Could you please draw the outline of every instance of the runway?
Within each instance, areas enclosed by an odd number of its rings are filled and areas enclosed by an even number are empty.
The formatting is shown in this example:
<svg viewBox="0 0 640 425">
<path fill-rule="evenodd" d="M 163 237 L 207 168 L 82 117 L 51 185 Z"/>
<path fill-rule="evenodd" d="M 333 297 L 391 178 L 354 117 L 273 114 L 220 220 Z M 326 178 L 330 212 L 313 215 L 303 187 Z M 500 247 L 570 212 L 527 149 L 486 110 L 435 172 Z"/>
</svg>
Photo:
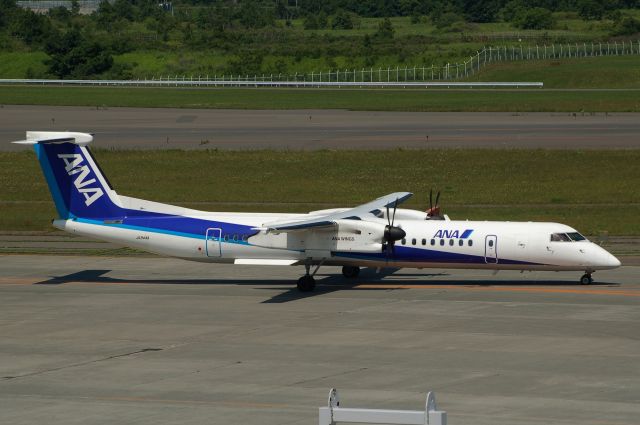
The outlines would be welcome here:
<svg viewBox="0 0 640 425">
<path fill-rule="evenodd" d="M 576 273 L 529 273 L 428 270 L 406 270 L 378 275 L 366 270 L 356 282 L 342 280 L 334 268 L 321 268 L 317 293 L 304 297 L 294 289 L 300 268 L 207 265 L 165 258 L 3 255 L 0 260 L 0 423 L 23 424 L 91 424 L 114 423 L 159 424 L 308 424 L 317 422 L 317 408 L 325 404 L 329 387 L 339 388 L 343 406 L 422 409 L 426 391 L 435 390 L 440 408 L 448 411 L 450 424 L 476 425 L 587 424 L 635 425 L 640 414 L 640 297 L 639 266 L 595 273 L 596 285 L 579 286 Z"/>
<path fill-rule="evenodd" d="M 621 148 L 640 148 L 640 113 L 595 114 L 543 113 L 461 113 L 371 112 L 336 110 L 219 110 L 194 109 L 63 107 L 2 105 L 0 114 L 0 150 L 19 150 L 24 148 L 7 142 L 23 139 L 26 130 L 75 131 L 94 133 L 97 139 L 94 146 L 105 148 L 160 149 L 317 149 L 476 148 L 616 149 Z"/>
</svg>

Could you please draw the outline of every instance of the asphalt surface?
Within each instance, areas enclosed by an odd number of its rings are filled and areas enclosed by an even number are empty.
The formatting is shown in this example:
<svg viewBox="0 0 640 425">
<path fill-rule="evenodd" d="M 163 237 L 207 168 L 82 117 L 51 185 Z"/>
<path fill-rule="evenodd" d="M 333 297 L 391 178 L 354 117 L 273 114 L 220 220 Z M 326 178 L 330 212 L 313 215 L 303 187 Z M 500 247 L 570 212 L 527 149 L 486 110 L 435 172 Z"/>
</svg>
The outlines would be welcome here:
<svg viewBox="0 0 640 425">
<path fill-rule="evenodd" d="M 574 148 L 598 149 L 621 148 L 640 148 L 640 113 L 597 114 L 541 113 L 431 113 L 409 112 L 371 112 L 336 110 L 216 110 L 194 109 L 65 107 L 4 105 L 0 110 L 0 150 L 17 150 L 25 148 L 5 142 L 23 139 L 26 130 L 75 131 L 95 133 L 95 147 L 150 149 L 166 148 L 207 149 L 379 149 L 402 148 Z"/>
<path fill-rule="evenodd" d="M 325 404 L 329 388 L 338 387 L 344 407 L 422 409 L 426 391 L 435 390 L 440 408 L 448 411 L 449 423 L 474 425 L 531 424 L 637 424 L 640 413 L 640 295 L 639 268 L 629 266 L 595 274 L 596 285 L 577 286 L 578 273 L 526 273 L 429 270 L 409 270 L 380 275 L 365 270 L 357 282 L 344 282 L 333 268 L 322 268 L 317 293 L 302 297 L 293 287 L 301 268 L 221 266 L 161 258 L 131 258 L 0 255 L 0 424 L 203 424 L 317 424 L 317 408 Z"/>
</svg>

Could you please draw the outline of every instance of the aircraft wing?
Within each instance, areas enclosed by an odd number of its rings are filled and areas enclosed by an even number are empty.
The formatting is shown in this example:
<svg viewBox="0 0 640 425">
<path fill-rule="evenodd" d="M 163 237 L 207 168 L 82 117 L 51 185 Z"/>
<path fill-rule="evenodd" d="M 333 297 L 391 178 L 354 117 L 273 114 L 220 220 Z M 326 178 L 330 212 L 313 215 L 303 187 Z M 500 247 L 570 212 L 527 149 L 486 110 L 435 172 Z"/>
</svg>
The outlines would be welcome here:
<svg viewBox="0 0 640 425">
<path fill-rule="evenodd" d="M 365 204 L 343 211 L 314 216 L 300 220 L 266 223 L 264 227 L 267 231 L 277 233 L 311 229 L 312 228 L 321 228 L 332 227 L 336 225 L 336 221 L 341 219 L 364 220 L 370 219 L 375 217 L 387 207 L 392 208 L 397 205 L 410 198 L 413 194 L 409 192 L 397 192 L 383 196 Z"/>
</svg>

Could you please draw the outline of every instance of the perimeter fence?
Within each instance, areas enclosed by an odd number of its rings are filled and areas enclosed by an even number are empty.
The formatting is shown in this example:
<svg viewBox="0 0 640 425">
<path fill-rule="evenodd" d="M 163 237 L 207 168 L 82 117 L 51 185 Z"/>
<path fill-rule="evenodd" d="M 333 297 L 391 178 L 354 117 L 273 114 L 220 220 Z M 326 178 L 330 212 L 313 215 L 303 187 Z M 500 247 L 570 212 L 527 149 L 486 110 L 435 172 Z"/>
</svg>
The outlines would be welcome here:
<svg viewBox="0 0 640 425">
<path fill-rule="evenodd" d="M 292 82 L 317 83 L 386 83 L 450 81 L 466 78 L 478 73 L 483 67 L 496 62 L 521 61 L 607 56 L 640 55 L 640 40 L 637 41 L 620 41 L 592 43 L 576 43 L 521 46 L 487 46 L 460 62 L 428 66 L 390 66 L 386 67 L 319 71 L 313 71 L 309 73 L 234 74 L 210 75 L 160 75 L 144 79 L 155 81 L 191 81 L 256 82 Z"/>
<path fill-rule="evenodd" d="M 421 66 L 402 66 L 320 71 L 307 73 L 249 74 L 196 75 L 176 74 L 154 76 L 133 80 L 59 80 L 37 79 L 0 79 L 0 84 L 112 85 L 175 86 L 235 86 L 314 87 L 342 86 L 349 87 L 382 87 L 403 86 L 412 87 L 465 86 L 522 87 L 528 86 L 541 87 L 543 83 L 535 82 L 497 82 L 474 83 L 458 81 L 475 75 L 488 65 L 499 62 L 508 62 L 609 56 L 640 55 L 640 40 L 636 41 L 619 41 L 591 43 L 574 43 L 524 46 L 520 45 L 500 46 L 487 46 L 471 55 L 464 61 L 429 67 Z"/>
</svg>

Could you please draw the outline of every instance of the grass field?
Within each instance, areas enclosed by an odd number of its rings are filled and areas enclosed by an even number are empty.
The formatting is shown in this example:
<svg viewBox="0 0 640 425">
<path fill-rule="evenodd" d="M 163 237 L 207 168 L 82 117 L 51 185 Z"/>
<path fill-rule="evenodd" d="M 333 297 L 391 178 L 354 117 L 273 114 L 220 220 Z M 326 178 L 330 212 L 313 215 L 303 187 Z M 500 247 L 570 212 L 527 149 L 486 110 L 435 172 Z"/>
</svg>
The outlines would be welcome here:
<svg viewBox="0 0 640 425">
<path fill-rule="evenodd" d="M 121 151 L 97 150 L 96 156 L 115 188 L 122 194 L 206 210 L 229 211 L 266 211 L 303 212 L 335 206 L 347 206 L 365 202 L 388 192 L 407 190 L 417 195 L 406 205 L 422 209 L 426 207 L 428 188 L 433 187 L 443 191 L 442 202 L 445 212 L 458 219 L 542 220 L 564 222 L 592 235 L 606 231 L 613 235 L 640 235 L 640 176 L 635 165 L 640 161 L 640 150 L 619 151 L 467 150 L 281 152 L 277 151 Z M 0 230 L 48 230 L 55 213 L 43 178 L 32 152 L 1 152 L 0 187 Z"/>
<path fill-rule="evenodd" d="M 525 62 L 506 62 L 492 64 L 485 68 L 478 74 L 468 79 L 468 81 L 543 81 L 545 88 L 559 88 L 563 89 L 578 88 L 629 88 L 640 89 L 640 55 L 634 56 L 620 56 L 596 57 L 555 60 L 536 60 Z"/>
<path fill-rule="evenodd" d="M 623 91 L 609 90 L 579 91 L 550 91 L 542 89 L 522 90 L 410 90 L 375 89 L 371 90 L 327 89 L 252 89 L 234 88 L 218 89 L 78 87 L 36 87 L 0 86 L 0 104 L 18 104 L 117 107 L 159 107 L 237 109 L 329 109 L 407 111 L 493 111 L 518 112 L 640 112 L 640 91 L 627 90 Z"/>
</svg>

